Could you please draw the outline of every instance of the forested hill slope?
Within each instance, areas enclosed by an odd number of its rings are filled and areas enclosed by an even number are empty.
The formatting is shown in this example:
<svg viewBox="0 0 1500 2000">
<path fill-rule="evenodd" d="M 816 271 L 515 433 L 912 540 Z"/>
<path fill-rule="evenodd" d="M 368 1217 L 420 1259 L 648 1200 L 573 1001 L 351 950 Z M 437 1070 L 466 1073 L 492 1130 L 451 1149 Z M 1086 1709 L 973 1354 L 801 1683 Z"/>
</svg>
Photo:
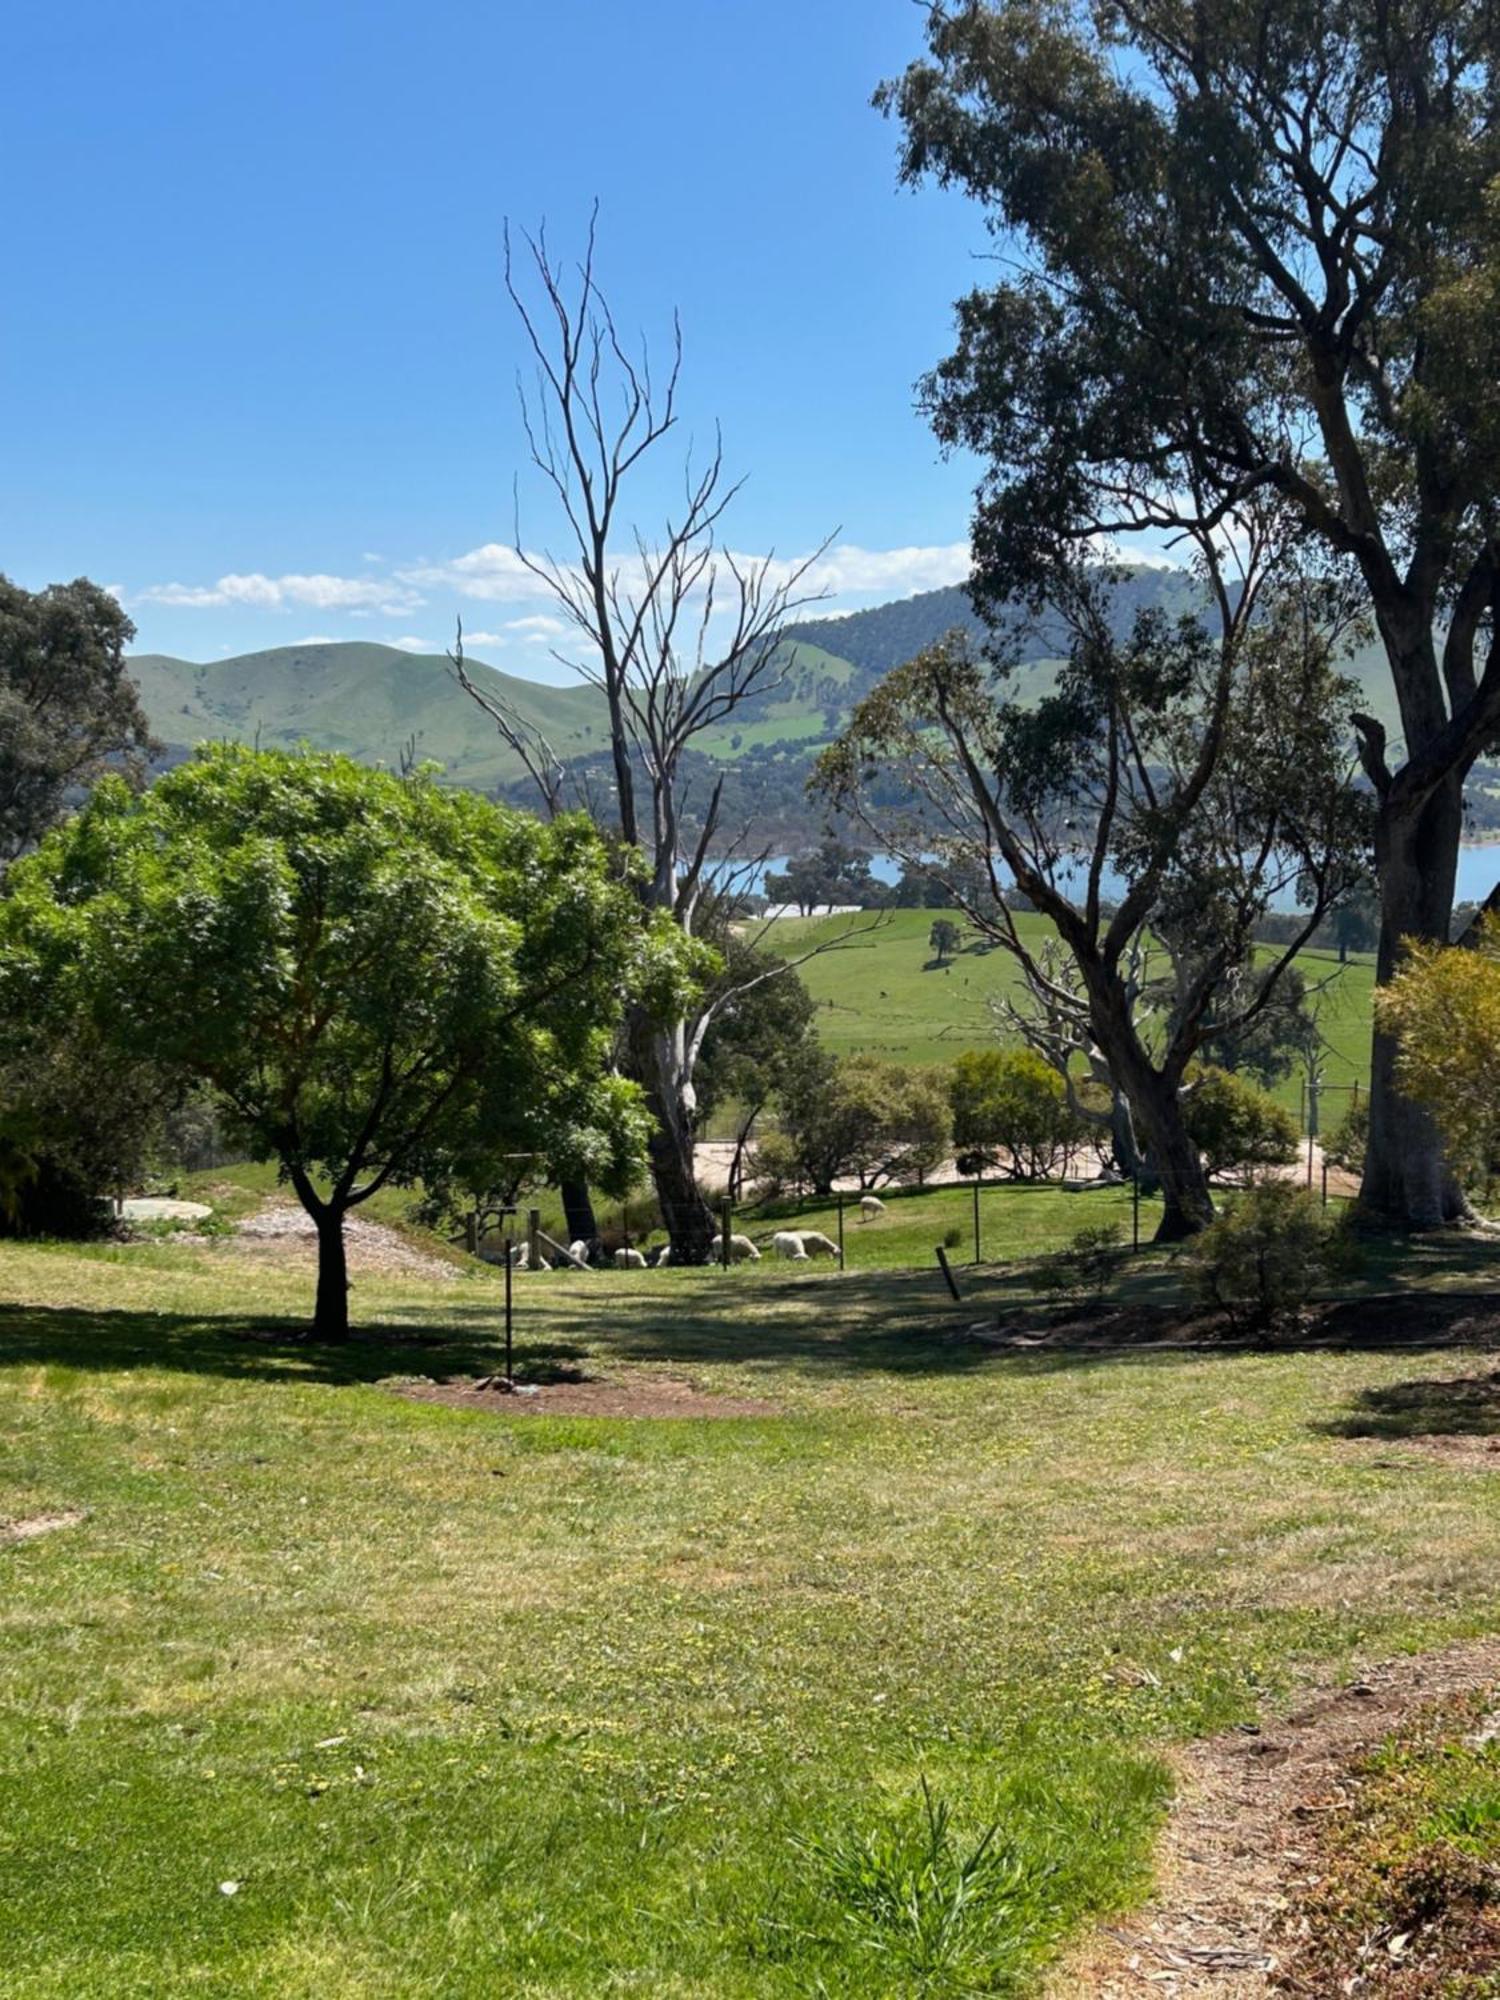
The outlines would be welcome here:
<svg viewBox="0 0 1500 2000">
<path fill-rule="evenodd" d="M 977 638 L 985 632 L 962 586 L 951 586 L 843 616 L 803 622 L 788 630 L 789 639 L 815 645 L 849 662 L 856 670 L 861 690 L 956 627 Z M 1142 566 L 1129 569 L 1114 596 L 1115 626 L 1125 632 L 1141 609 L 1160 608 L 1172 613 L 1187 612 L 1194 602 L 1195 588 L 1190 577 L 1181 570 Z M 1056 660 L 1066 654 L 1068 641 L 1059 619 L 1044 617 L 1035 624 L 1017 615 L 1012 628 L 1022 635 L 1022 661 Z"/>
</svg>

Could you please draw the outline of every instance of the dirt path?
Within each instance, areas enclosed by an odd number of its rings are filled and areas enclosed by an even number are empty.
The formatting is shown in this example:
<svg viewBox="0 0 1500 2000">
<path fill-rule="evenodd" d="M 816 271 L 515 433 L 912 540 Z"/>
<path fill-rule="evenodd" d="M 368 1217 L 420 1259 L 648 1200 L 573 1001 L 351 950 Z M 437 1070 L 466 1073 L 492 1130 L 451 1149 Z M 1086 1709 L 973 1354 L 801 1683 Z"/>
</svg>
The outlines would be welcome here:
<svg viewBox="0 0 1500 2000">
<path fill-rule="evenodd" d="M 1288 1717 L 1186 1746 L 1174 1758 L 1179 1790 L 1158 1851 L 1159 1892 L 1146 1907 L 1096 1931 L 1067 1961 L 1045 1989 L 1049 2000 L 1138 2000 L 1138 1996 L 1218 1996 L 1218 2000 L 1248 2000 L 1275 1992 L 1274 1975 L 1288 1952 L 1280 1930 L 1290 1894 L 1316 1880 L 1315 1830 L 1321 1816 L 1339 1803 L 1348 1768 L 1361 1752 L 1401 1729 L 1417 1709 L 1452 1696 L 1500 1689 L 1500 1635 L 1432 1654 L 1401 1658 L 1371 1669 L 1359 1683 L 1315 1695 Z"/>
</svg>

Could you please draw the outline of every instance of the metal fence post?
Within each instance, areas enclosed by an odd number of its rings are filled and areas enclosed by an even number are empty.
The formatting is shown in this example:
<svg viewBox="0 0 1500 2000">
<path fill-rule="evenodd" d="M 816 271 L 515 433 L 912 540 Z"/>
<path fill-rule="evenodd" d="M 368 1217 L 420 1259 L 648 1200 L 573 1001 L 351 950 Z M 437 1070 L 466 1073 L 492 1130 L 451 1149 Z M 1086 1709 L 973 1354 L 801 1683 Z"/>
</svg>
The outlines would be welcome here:
<svg viewBox="0 0 1500 2000">
<path fill-rule="evenodd" d="M 972 1191 L 973 1207 L 974 1265 L 979 1265 L 981 1261 L 980 1176 L 976 1170 Z"/>
<path fill-rule="evenodd" d="M 950 1267 L 945 1247 L 940 1245 L 934 1250 L 937 1260 L 950 1294 L 954 1301 L 961 1301 L 961 1295 L 954 1275 Z"/>
<path fill-rule="evenodd" d="M 836 1191 L 837 1233 L 840 1271 L 845 1268 L 845 1231 L 844 1198 L 841 1191 Z"/>
<path fill-rule="evenodd" d="M 731 1262 L 731 1247 L 732 1201 L 727 1197 L 721 1200 L 720 1208 L 721 1261 L 723 1266 L 727 1271 Z"/>
</svg>

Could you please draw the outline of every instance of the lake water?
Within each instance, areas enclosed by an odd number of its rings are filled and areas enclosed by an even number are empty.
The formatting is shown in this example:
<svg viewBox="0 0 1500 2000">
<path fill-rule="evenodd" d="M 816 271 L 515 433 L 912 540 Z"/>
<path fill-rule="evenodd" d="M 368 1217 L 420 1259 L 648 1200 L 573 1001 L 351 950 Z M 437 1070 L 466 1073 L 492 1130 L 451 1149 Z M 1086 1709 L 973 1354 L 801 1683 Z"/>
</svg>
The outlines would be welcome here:
<svg viewBox="0 0 1500 2000">
<path fill-rule="evenodd" d="M 1500 841 L 1466 844 L 1461 848 L 1458 868 L 1456 902 L 1483 902 L 1500 880 Z M 871 854 L 870 859 L 872 873 L 880 882 L 895 883 L 902 873 L 902 864 L 887 854 Z M 770 859 L 750 886 L 758 891 L 765 873 L 785 869 L 787 857 Z M 1106 877 L 1105 895 L 1118 898 L 1121 884 Z M 1289 895 L 1283 906 L 1289 908 L 1296 907 Z"/>
</svg>

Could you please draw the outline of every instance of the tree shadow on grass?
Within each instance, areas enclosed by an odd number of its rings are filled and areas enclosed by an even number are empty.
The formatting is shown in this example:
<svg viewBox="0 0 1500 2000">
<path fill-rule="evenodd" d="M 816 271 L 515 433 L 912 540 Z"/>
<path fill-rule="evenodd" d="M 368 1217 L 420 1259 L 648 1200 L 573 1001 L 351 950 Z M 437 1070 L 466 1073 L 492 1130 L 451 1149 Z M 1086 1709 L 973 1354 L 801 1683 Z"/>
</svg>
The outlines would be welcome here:
<svg viewBox="0 0 1500 2000">
<path fill-rule="evenodd" d="M 1325 1435 L 1349 1438 L 1395 1440 L 1437 1437 L 1500 1437 L 1500 1371 L 1449 1378 L 1420 1378 L 1361 1391 L 1344 1417 L 1316 1427 Z"/>
<path fill-rule="evenodd" d="M 1128 1264 L 1106 1305 L 1073 1308 L 1073 1323 L 1059 1328 L 1035 1291 L 1035 1272 L 1026 1267 L 958 1269 L 963 1298 L 952 1302 L 936 1269 L 804 1273 L 761 1267 L 663 1274 L 528 1277 L 516 1287 L 514 1339 L 517 1376 L 541 1382 L 628 1364 L 781 1367 L 829 1377 L 875 1373 L 911 1379 L 987 1374 L 1003 1395 L 1004 1377 L 1129 1365 L 1163 1367 L 1242 1355 L 1255 1345 L 1184 1330 L 1184 1295 L 1171 1259 L 1157 1254 Z M 238 1379 L 356 1385 L 401 1375 L 444 1381 L 493 1373 L 502 1365 L 503 1317 L 500 1299 L 486 1287 L 403 1301 L 400 1320 L 369 1323 L 344 1345 L 316 1343 L 296 1316 L 156 1313 L 0 1303 L 0 1366 L 26 1364 L 104 1370 L 152 1367 Z M 1425 1289 L 1335 1303 L 1301 1339 L 1260 1343 L 1261 1350 L 1472 1347 L 1500 1337 L 1500 1301 Z"/>
<path fill-rule="evenodd" d="M 358 1332 L 346 1343 L 321 1343 L 308 1338 L 305 1320 L 294 1316 L 184 1315 L 0 1303 L 0 1367 L 32 1365 L 106 1371 L 154 1368 L 248 1380 L 356 1385 L 402 1374 L 444 1378 L 492 1373 L 500 1354 L 492 1333 L 442 1323 L 430 1328 L 378 1325 Z M 527 1357 L 530 1380 L 566 1380 L 582 1356 L 581 1348 L 549 1339 L 531 1344 Z"/>
</svg>

